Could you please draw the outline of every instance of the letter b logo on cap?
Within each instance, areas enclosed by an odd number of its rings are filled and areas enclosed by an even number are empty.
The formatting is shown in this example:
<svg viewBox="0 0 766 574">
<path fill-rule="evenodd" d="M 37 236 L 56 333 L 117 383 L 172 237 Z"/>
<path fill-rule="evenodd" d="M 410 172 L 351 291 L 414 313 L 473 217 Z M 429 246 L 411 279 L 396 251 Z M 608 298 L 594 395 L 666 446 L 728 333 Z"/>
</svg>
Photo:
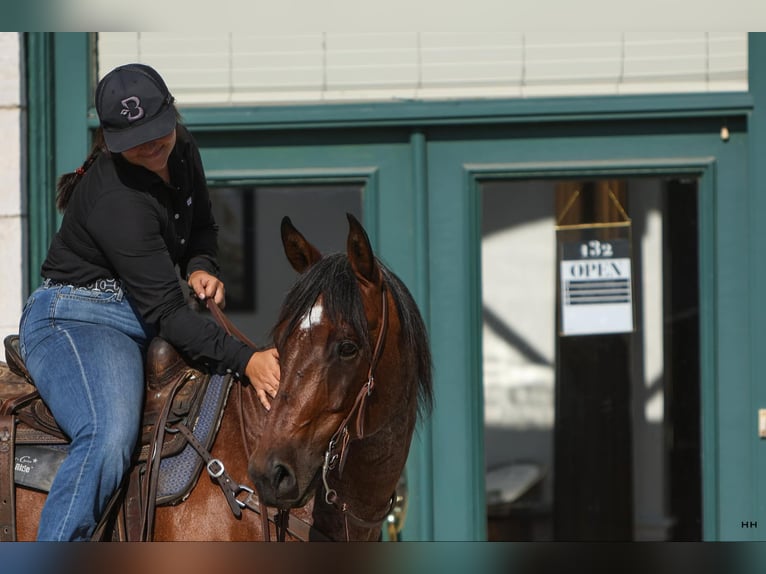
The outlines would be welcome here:
<svg viewBox="0 0 766 574">
<path fill-rule="evenodd" d="M 145 114 L 143 109 L 140 104 L 141 102 L 137 96 L 132 96 L 122 100 L 121 103 L 123 107 L 120 114 L 127 117 L 128 121 L 131 122 L 141 119 Z"/>
</svg>

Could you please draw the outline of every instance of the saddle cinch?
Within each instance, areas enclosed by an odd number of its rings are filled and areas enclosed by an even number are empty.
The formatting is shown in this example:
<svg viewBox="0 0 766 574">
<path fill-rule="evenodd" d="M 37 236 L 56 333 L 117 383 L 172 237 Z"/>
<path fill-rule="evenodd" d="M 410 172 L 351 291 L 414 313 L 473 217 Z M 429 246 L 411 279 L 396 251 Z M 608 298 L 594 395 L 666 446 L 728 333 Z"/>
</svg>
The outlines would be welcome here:
<svg viewBox="0 0 766 574">
<path fill-rule="evenodd" d="M 187 437 L 190 432 L 198 446 L 210 449 L 215 438 L 233 379 L 230 375 L 210 375 L 189 365 L 168 342 L 158 337 L 151 342 L 146 359 L 146 390 L 140 442 L 137 446 L 131 471 L 112 499 L 93 539 L 134 541 L 150 539 L 155 505 L 177 504 L 187 497 L 195 485 L 204 461 L 194 450 Z M 60 464 L 66 456 L 69 440 L 39 395 L 20 355 L 18 335 L 10 335 L 4 339 L 6 364 L 0 363 L 0 541 L 11 541 L 16 539 L 15 484 L 47 492 Z M 185 433 L 165 431 L 171 426 L 184 426 Z"/>
</svg>

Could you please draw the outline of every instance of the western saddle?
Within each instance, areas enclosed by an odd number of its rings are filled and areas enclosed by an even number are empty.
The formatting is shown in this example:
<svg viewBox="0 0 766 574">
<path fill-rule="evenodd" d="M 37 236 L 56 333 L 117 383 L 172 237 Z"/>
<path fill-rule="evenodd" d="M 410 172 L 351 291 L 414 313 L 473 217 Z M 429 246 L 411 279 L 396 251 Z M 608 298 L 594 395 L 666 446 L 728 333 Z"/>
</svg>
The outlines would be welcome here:
<svg viewBox="0 0 766 574">
<path fill-rule="evenodd" d="M 167 425 L 180 423 L 191 429 L 199 417 L 211 379 L 210 375 L 193 367 L 166 341 L 158 337 L 151 342 L 146 359 L 146 388 L 141 437 L 137 445 L 131 472 L 111 501 L 94 535 L 96 540 L 146 540 L 151 538 L 154 510 L 157 503 L 172 503 L 184 498 L 195 484 L 203 463 L 202 458 L 182 490 L 158 500 L 157 485 L 161 461 L 177 455 L 188 445 L 187 433 L 165 433 Z M 19 483 L 45 492 L 66 452 L 69 440 L 41 398 L 20 356 L 18 335 L 10 335 L 4 339 L 6 364 L 0 363 L 0 541 L 16 540 L 15 484 Z M 225 401 L 232 383 L 232 376 L 226 376 L 219 387 L 219 397 L 213 400 L 211 432 L 201 439 L 205 448 L 210 448 L 222 416 Z M 29 449 L 37 449 L 32 457 L 23 455 Z M 48 461 L 33 468 L 32 462 Z"/>
</svg>

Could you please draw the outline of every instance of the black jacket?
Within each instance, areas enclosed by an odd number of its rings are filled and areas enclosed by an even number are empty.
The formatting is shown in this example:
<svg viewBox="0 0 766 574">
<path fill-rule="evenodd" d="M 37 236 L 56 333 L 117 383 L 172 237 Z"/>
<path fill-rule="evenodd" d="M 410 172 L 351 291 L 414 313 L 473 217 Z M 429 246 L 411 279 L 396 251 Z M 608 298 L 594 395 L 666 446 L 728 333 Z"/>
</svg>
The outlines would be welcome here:
<svg viewBox="0 0 766 574">
<path fill-rule="evenodd" d="M 211 210 L 209 195 L 198 150 L 191 136 L 180 124 L 177 129 L 177 142 L 168 160 L 171 186 L 149 170 L 129 163 L 119 154 L 102 152 L 77 184 L 64 214 L 62 223 L 52 242 L 41 271 L 42 277 L 82 286 L 101 278 L 120 278 L 133 304 L 146 323 L 156 326 L 159 334 L 191 359 L 205 363 L 218 372 L 229 370 L 242 375 L 253 350 L 227 334 L 207 318 L 193 311 L 186 302 L 176 269 L 185 277 L 195 270 L 204 270 L 217 276 L 217 228 Z"/>
</svg>

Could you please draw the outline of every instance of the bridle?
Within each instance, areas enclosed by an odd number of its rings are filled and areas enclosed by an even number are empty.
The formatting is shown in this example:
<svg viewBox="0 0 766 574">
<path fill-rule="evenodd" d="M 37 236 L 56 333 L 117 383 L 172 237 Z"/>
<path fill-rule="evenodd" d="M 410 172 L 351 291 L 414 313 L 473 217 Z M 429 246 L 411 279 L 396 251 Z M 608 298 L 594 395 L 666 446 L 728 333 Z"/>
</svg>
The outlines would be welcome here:
<svg viewBox="0 0 766 574">
<path fill-rule="evenodd" d="M 350 510 L 348 503 L 344 502 L 336 490 L 330 487 L 328 483 L 328 474 L 337 468 L 339 478 L 341 476 L 347 459 L 348 452 L 347 447 L 351 438 L 349 430 L 349 425 L 356 416 L 355 427 L 357 439 L 364 439 L 364 423 L 367 401 L 371 395 L 375 385 L 374 373 L 381 356 L 388 325 L 388 307 L 386 283 L 382 282 L 381 292 L 382 299 L 380 328 L 374 348 L 367 375 L 367 380 L 360 389 L 352 407 L 331 438 L 325 451 L 322 469 L 322 480 L 325 491 L 325 502 L 332 505 L 344 515 L 346 540 L 349 540 L 348 519 L 366 528 L 374 528 L 380 525 L 385 518 L 390 512 L 395 502 L 395 492 L 390 499 L 385 511 L 379 519 L 373 520 L 366 520 L 359 517 Z"/>
<path fill-rule="evenodd" d="M 375 386 L 375 370 L 380 359 L 388 327 L 389 318 L 387 294 L 387 285 L 384 280 L 381 285 L 381 314 L 380 327 L 371 358 L 366 381 L 358 392 L 352 407 L 331 438 L 325 451 L 321 474 L 325 495 L 324 500 L 343 514 L 346 540 L 350 541 L 349 532 L 349 520 L 365 528 L 378 528 L 394 506 L 396 499 L 395 491 L 391 496 L 385 510 L 378 519 L 370 520 L 361 518 L 354 513 L 336 490 L 330 487 L 328 477 L 332 471 L 336 470 L 341 477 L 348 455 L 348 445 L 351 439 L 349 426 L 355 418 L 356 439 L 364 438 L 364 424 L 367 402 Z M 207 307 L 216 320 L 226 332 L 252 347 L 256 347 L 246 336 L 234 326 L 210 297 L 206 302 Z M 244 502 L 237 501 L 241 507 L 246 507 L 261 513 L 264 541 L 270 541 L 268 509 L 253 499 L 253 492 Z M 295 524 L 287 510 L 279 510 L 273 520 L 277 527 L 277 540 L 284 540 L 284 535 L 290 524 Z M 244 436 L 244 421 L 242 412 L 240 412 L 242 431 Z M 311 526 L 301 520 L 304 531 Z M 238 490 L 251 490 L 240 485 Z"/>
</svg>

